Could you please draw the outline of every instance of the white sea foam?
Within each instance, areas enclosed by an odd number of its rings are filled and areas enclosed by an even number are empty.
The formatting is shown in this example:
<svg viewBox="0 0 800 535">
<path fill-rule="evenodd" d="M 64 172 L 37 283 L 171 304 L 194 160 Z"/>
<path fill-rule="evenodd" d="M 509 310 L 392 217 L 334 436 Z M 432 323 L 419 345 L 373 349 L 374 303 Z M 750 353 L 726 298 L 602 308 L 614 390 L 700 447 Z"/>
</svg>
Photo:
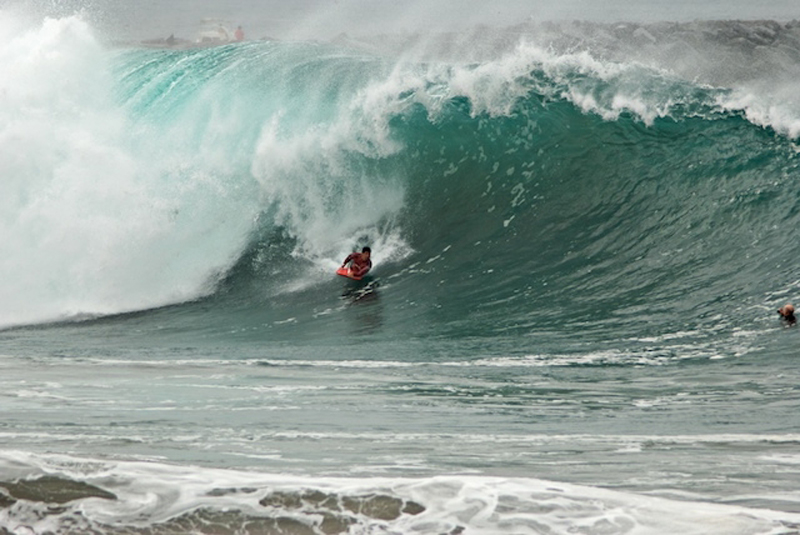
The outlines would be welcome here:
<svg viewBox="0 0 800 535">
<path fill-rule="evenodd" d="M 411 251 L 390 222 L 404 204 L 404 184 L 397 176 L 377 176 L 350 166 L 347 161 L 353 152 L 381 159 L 399 150 L 397 144 L 388 137 L 387 110 L 374 110 L 371 93 L 356 95 L 354 101 L 342 105 L 338 118 L 331 123 L 312 126 L 299 133 L 285 134 L 281 115 L 277 115 L 263 127 L 256 149 L 251 171 L 260 184 L 266 202 L 276 207 L 276 223 L 284 226 L 299 240 L 295 255 L 312 261 L 320 273 L 329 274 L 357 245 L 369 245 L 375 250 L 374 265 L 401 259 Z M 286 289 L 293 292 L 315 283 L 313 278 L 304 277 L 290 284 Z"/>
<path fill-rule="evenodd" d="M 486 367 L 509 368 L 581 366 L 630 365 L 663 365 L 674 361 L 698 358 L 709 359 L 718 356 L 718 350 L 712 347 L 704 348 L 700 346 L 680 345 L 656 351 L 652 350 L 611 350 L 566 354 L 535 354 L 519 356 L 497 356 L 466 360 L 419 361 L 350 359 L 333 360 L 329 359 L 286 359 L 264 358 L 230 359 L 153 359 L 137 361 L 112 358 L 101 358 L 83 357 L 75 359 L 65 359 L 59 362 L 57 366 L 103 366 L 136 368 L 140 369 L 155 368 L 172 368 L 184 371 L 196 368 L 218 368 L 260 366 L 271 366 L 283 368 L 303 367 L 336 369 L 341 368 L 360 368 L 369 369 L 392 368 L 425 368 L 448 367 L 459 368 Z"/>
<path fill-rule="evenodd" d="M 236 511 L 258 517 L 269 515 L 287 516 L 310 524 L 325 508 L 317 502 L 305 502 L 300 499 L 307 491 L 316 491 L 340 500 L 380 496 L 419 504 L 421 510 L 386 520 L 371 517 L 366 509 L 361 513 L 347 513 L 360 531 L 390 531 L 394 533 L 444 533 L 461 532 L 486 534 L 509 533 L 614 533 L 726 535 L 785 534 L 800 525 L 800 514 L 710 503 L 686 497 L 677 500 L 529 478 L 504 478 L 461 475 L 421 479 L 391 478 L 350 478 L 304 477 L 125 461 L 104 462 L 61 456 L 36 456 L 19 452 L 4 451 L 0 457 L 0 471 L 5 479 L 12 475 L 28 478 L 47 475 L 79 480 L 113 492 L 118 500 L 88 498 L 78 504 L 87 526 L 157 524 L 202 509 Z M 57 532 L 59 517 L 37 513 L 35 506 L 28 509 L 7 509 L 0 513 L 0 523 L 7 526 L 26 524 L 37 530 L 48 528 Z M 266 505 L 261 501 L 276 493 L 298 496 L 299 508 L 283 508 Z"/>
<path fill-rule="evenodd" d="M 800 135 L 800 107 L 795 90 L 796 81 L 776 64 L 778 72 L 760 73 L 761 77 L 753 79 L 748 71 L 740 79 L 724 79 L 729 85 L 721 85 L 720 75 L 703 73 L 703 67 L 725 68 L 700 55 L 692 64 L 685 64 L 674 58 L 632 49 L 611 54 L 607 50 L 623 43 L 590 41 L 575 44 L 575 50 L 563 49 L 556 50 L 530 29 L 530 35 L 522 34 L 516 47 L 476 63 L 462 64 L 430 63 L 423 69 L 405 66 L 397 69 L 382 85 L 385 103 L 397 107 L 400 102 L 392 99 L 398 94 L 413 95 L 413 100 L 425 106 L 434 118 L 448 99 L 458 96 L 469 97 L 473 115 L 485 113 L 495 117 L 512 113 L 516 101 L 535 91 L 547 97 L 568 99 L 585 113 L 596 114 L 608 121 L 615 121 L 625 112 L 651 126 L 656 119 L 670 116 L 681 106 L 705 106 L 707 115 L 719 110 L 742 114 L 754 124 L 772 128 L 779 133 L 795 139 Z M 737 52 L 734 41 L 713 50 L 728 63 L 736 62 Z M 545 86 L 533 80 L 531 76 L 537 70 L 549 77 Z M 413 62 L 419 58 L 412 54 L 407 59 Z M 559 28 L 566 33 L 570 27 L 565 25 Z M 705 94 L 706 102 L 696 101 Z M 788 73 L 796 68 L 788 64 Z M 778 57 L 782 54 L 776 50 L 773 54 Z M 701 33 L 702 27 L 693 29 Z"/>
<path fill-rule="evenodd" d="M 170 143 L 163 139 L 137 143 L 126 110 L 115 102 L 109 52 L 99 44 L 88 25 L 78 18 L 48 19 L 31 27 L 14 20 L 8 12 L 0 11 L 0 27 L 15 29 L 15 34 L 0 45 L 0 69 L 5 73 L 0 83 L 0 170 L 4 178 L 0 186 L 0 240 L 4 245 L 0 268 L 0 326 L 41 321 L 81 314 L 104 314 L 144 308 L 195 298 L 210 291 L 218 274 L 229 266 L 245 243 L 258 204 L 246 202 L 248 195 L 220 193 L 218 181 L 229 177 L 175 169 L 174 153 L 163 162 L 152 152 L 138 153 L 147 144 Z"/>
<path fill-rule="evenodd" d="M 794 139 L 800 138 L 800 98 L 797 94 L 796 83 L 781 84 L 767 89 L 760 87 L 746 87 L 740 88 L 728 95 L 719 96 L 720 107 L 737 112 L 741 110 L 749 121 L 757 125 L 771 128 L 777 132 Z"/>
</svg>

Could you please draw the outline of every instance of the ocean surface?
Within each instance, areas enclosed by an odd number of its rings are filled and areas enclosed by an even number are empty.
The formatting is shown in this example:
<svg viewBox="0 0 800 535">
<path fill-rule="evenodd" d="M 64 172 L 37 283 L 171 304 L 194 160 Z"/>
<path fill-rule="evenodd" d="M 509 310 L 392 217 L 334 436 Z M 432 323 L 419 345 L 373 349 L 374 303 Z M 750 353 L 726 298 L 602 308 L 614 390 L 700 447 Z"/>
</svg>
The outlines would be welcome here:
<svg viewBox="0 0 800 535">
<path fill-rule="evenodd" d="M 800 298 L 800 24 L 786 20 L 524 21 L 440 32 L 338 33 L 326 39 L 247 39 L 241 42 L 200 42 L 191 34 L 122 35 L 95 12 L 35 14 L 0 6 L 0 534 L 614 534 L 781 535 L 800 534 L 800 329 L 782 324 L 775 310 Z M 357 284 L 333 274 L 346 255 L 366 244 L 373 249 L 374 270 Z"/>
</svg>

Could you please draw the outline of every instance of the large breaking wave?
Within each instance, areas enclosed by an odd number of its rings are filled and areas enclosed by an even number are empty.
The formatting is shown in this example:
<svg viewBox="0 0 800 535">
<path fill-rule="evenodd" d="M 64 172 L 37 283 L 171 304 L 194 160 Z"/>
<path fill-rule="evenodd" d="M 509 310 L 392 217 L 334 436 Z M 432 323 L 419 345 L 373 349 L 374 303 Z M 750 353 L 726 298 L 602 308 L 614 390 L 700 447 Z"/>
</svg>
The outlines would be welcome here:
<svg viewBox="0 0 800 535">
<path fill-rule="evenodd" d="M 451 41 L 436 54 L 419 47 L 382 50 L 372 42 L 339 44 L 256 42 L 197 49 L 107 48 L 79 18 L 52 19 L 24 29 L 4 14 L 3 28 L 0 134 L 2 181 L 0 228 L 0 326 L 140 310 L 208 298 L 219 308 L 259 312 L 258 321 L 320 317 L 327 310 L 316 292 L 333 284 L 331 270 L 352 248 L 369 243 L 375 252 L 375 276 L 402 307 L 448 331 L 512 333 L 573 319 L 587 331 L 623 330 L 645 317 L 655 333 L 725 323 L 720 309 L 749 310 L 789 294 L 797 283 L 793 263 L 799 251 L 788 230 L 797 224 L 798 164 L 795 139 L 800 132 L 800 109 L 776 81 L 752 71 L 725 81 L 712 67 L 644 56 L 631 40 L 653 44 L 661 38 L 657 27 L 633 27 L 629 40 L 592 28 L 591 39 L 576 40 L 570 25 L 538 33 L 484 37 L 480 54 L 455 55 Z M 778 25 L 773 42 L 761 44 L 758 54 L 786 64 L 781 81 L 797 70 L 786 44 L 794 29 Z M 733 53 L 717 27 L 717 49 Z"/>
</svg>

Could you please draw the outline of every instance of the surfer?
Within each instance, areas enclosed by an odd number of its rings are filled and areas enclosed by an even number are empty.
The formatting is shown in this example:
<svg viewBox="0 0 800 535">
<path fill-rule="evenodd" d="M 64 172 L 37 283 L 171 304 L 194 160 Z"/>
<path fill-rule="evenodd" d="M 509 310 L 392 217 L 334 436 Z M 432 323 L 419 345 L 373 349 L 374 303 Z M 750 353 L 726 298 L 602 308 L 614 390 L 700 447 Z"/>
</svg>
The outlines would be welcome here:
<svg viewBox="0 0 800 535">
<path fill-rule="evenodd" d="M 794 314 L 794 308 L 792 304 L 787 304 L 777 310 L 781 316 L 784 321 L 789 325 L 794 325 L 796 322 L 796 318 Z"/>
<path fill-rule="evenodd" d="M 342 265 L 343 269 L 349 262 L 350 266 L 350 275 L 353 277 L 361 278 L 371 269 L 372 263 L 370 259 L 371 253 L 370 247 L 363 247 L 361 253 L 355 252 L 347 256 Z"/>
</svg>

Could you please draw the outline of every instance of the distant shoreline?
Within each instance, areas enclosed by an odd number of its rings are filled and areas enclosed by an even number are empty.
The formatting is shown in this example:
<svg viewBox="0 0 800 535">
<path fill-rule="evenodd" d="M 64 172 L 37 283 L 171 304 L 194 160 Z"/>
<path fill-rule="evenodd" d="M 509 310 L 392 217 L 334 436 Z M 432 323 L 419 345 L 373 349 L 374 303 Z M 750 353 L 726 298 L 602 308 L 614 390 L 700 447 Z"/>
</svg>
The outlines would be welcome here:
<svg viewBox="0 0 800 535">
<path fill-rule="evenodd" d="M 424 43 L 445 46 L 449 43 L 461 43 L 466 39 L 495 44 L 514 38 L 515 43 L 521 38 L 530 38 L 537 41 L 545 41 L 560 48 L 578 47 L 599 42 L 621 41 L 649 45 L 675 40 L 679 36 L 691 36 L 691 41 L 697 41 L 699 37 L 714 40 L 719 43 L 745 47 L 770 46 L 774 44 L 783 44 L 800 51 L 800 20 L 794 19 L 788 21 L 766 20 L 697 20 L 689 22 L 621 22 L 611 23 L 576 20 L 566 21 L 528 21 L 517 24 L 499 27 L 478 25 L 468 30 L 426 33 L 420 32 L 403 32 L 369 35 L 353 35 L 342 33 L 330 39 L 322 40 L 309 39 L 299 41 L 322 42 L 378 51 L 394 51 L 412 48 Z M 239 41 L 232 39 L 201 37 L 193 39 L 171 35 L 143 40 L 112 40 L 110 45 L 120 47 L 133 47 L 181 50 L 222 46 L 248 41 L 280 42 L 284 39 L 268 36 Z"/>
</svg>

